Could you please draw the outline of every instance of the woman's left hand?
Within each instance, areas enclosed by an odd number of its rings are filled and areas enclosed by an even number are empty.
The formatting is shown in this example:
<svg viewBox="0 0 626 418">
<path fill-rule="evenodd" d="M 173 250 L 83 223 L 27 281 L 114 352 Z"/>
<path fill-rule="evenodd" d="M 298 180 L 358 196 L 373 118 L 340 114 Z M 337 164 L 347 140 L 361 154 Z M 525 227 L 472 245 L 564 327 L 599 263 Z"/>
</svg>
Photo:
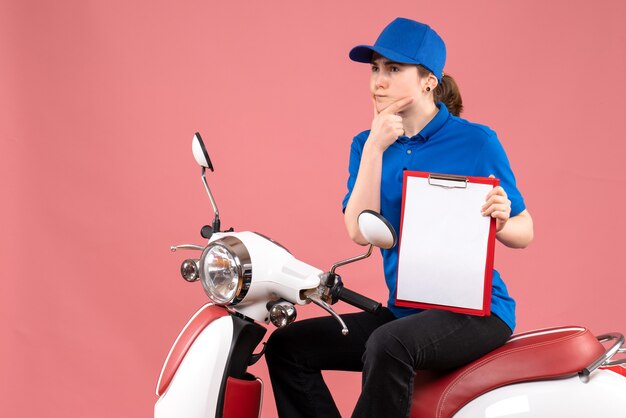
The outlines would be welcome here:
<svg viewBox="0 0 626 418">
<path fill-rule="evenodd" d="M 510 217 L 511 209 L 511 202 L 508 198 L 507 194 L 501 186 L 495 186 L 489 193 L 486 198 L 486 202 L 481 209 L 483 216 L 490 216 L 496 219 L 496 233 L 503 229 Z M 489 178 L 494 178 L 494 175 L 490 175 Z"/>
</svg>

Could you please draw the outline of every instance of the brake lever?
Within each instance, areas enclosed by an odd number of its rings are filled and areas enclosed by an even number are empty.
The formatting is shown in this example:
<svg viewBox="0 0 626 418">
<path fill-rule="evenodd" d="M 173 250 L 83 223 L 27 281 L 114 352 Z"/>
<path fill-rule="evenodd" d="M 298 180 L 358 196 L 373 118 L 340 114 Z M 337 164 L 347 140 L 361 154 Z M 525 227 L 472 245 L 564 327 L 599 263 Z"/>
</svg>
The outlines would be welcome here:
<svg viewBox="0 0 626 418">
<path fill-rule="evenodd" d="M 172 252 L 176 252 L 178 249 L 185 250 L 194 250 L 203 251 L 205 247 L 199 245 L 189 244 L 181 244 L 183 245 L 171 246 L 170 249 Z"/>
<path fill-rule="evenodd" d="M 306 294 L 307 299 L 320 307 L 325 310 L 339 322 L 342 328 L 341 333 L 345 336 L 349 334 L 349 331 L 345 323 L 341 317 L 324 301 L 320 297 L 315 288 L 312 292 Z"/>
</svg>

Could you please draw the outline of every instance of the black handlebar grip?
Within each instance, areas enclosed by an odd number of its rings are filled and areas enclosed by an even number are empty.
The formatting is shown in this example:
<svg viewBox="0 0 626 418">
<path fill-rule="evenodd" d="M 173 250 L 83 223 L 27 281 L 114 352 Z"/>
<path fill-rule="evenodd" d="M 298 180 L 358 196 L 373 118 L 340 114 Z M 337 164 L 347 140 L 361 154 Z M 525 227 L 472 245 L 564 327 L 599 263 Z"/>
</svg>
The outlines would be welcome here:
<svg viewBox="0 0 626 418">
<path fill-rule="evenodd" d="M 344 287 L 339 290 L 338 299 L 343 301 L 358 308 L 371 313 L 377 313 L 381 306 L 381 303 L 364 296 Z"/>
</svg>

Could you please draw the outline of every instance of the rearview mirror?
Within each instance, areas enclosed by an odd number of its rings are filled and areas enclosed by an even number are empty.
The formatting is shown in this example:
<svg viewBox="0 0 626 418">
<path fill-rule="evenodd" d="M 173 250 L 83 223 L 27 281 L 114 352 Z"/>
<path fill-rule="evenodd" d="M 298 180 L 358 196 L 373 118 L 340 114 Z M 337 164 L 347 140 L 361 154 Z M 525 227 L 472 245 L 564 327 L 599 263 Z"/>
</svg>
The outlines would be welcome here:
<svg viewBox="0 0 626 418">
<path fill-rule="evenodd" d="M 192 142 L 192 151 L 195 159 L 197 163 L 201 166 L 209 169 L 212 171 L 214 171 L 212 164 L 200 134 L 197 131 L 194 135 Z"/>
<path fill-rule="evenodd" d="M 358 217 L 357 219 L 360 231 L 364 238 L 371 244 L 377 247 L 385 249 L 392 249 L 397 243 L 397 236 L 393 227 L 383 216 L 376 212 L 371 210 L 364 210 Z"/>
</svg>

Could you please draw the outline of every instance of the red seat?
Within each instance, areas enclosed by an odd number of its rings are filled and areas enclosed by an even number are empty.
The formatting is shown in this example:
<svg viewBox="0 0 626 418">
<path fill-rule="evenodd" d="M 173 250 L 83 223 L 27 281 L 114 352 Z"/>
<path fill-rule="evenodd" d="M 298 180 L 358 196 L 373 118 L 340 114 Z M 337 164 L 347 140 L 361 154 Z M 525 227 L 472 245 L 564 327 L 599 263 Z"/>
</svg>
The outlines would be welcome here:
<svg viewBox="0 0 626 418">
<path fill-rule="evenodd" d="M 465 366 L 447 373 L 418 371 L 415 377 L 411 418 L 449 418 L 466 404 L 482 394 L 499 387 L 514 383 L 537 380 L 571 377 L 588 366 L 604 354 L 605 349 L 587 329 L 580 327 L 560 327 L 533 331 L 513 336 L 505 345 Z"/>
</svg>

